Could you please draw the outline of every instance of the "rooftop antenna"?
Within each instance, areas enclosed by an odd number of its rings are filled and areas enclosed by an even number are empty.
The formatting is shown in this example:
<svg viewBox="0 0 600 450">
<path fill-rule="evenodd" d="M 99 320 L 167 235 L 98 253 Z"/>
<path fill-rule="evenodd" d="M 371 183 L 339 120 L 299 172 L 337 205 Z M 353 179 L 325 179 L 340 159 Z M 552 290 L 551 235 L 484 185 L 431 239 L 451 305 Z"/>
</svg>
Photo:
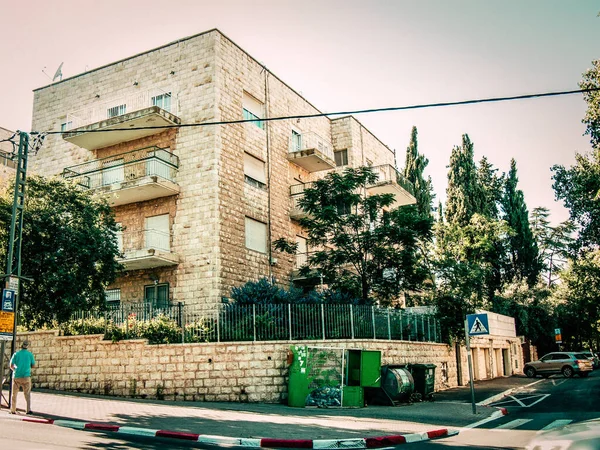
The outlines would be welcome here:
<svg viewBox="0 0 600 450">
<path fill-rule="evenodd" d="M 62 70 L 61 70 L 64 63 L 65 62 L 61 62 L 52 79 L 52 83 L 53 82 L 58 78 L 60 78 L 59 81 L 62 81 Z"/>
<path fill-rule="evenodd" d="M 47 67 L 48 66 L 44 66 L 42 70 L 42 74 L 43 73 L 50 79 L 52 78 L 47 74 L 45 70 Z"/>
</svg>

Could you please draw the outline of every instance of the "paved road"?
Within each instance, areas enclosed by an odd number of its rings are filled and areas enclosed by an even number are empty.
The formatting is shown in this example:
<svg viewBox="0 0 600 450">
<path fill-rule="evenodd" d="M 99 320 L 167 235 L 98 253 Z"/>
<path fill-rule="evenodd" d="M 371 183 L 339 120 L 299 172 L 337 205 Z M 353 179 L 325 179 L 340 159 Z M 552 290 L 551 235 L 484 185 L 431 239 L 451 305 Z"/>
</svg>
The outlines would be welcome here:
<svg viewBox="0 0 600 450">
<path fill-rule="evenodd" d="M 553 429 L 565 425 L 591 419 L 600 418 L 600 369 L 583 379 L 578 377 L 566 379 L 559 375 L 544 379 L 531 379 L 528 383 L 536 383 L 519 389 L 511 395 L 491 404 L 494 406 L 507 408 L 509 414 L 499 419 L 482 423 L 471 429 L 464 430 L 456 437 L 420 445 L 419 448 L 440 450 L 447 446 L 453 450 L 478 448 L 485 449 L 521 449 L 542 430 Z"/>
</svg>

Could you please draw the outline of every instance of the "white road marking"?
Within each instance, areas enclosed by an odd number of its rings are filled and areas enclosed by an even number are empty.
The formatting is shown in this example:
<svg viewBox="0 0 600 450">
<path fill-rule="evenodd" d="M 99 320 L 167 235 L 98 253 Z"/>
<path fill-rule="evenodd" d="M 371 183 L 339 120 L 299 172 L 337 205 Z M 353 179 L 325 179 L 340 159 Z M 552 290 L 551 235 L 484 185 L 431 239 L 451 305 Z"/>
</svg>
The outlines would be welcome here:
<svg viewBox="0 0 600 450">
<path fill-rule="evenodd" d="M 552 394 L 546 394 L 536 401 L 532 403 L 527 406 L 528 408 L 533 406 L 538 403 L 542 401 L 551 395 Z"/>
<path fill-rule="evenodd" d="M 532 421 L 532 419 L 516 419 L 512 421 L 499 426 L 494 429 L 513 429 L 520 426 Z"/>
<path fill-rule="evenodd" d="M 555 420 L 539 431 L 543 431 L 552 429 L 566 425 L 567 425 L 573 421 L 570 419 L 558 419 L 560 420 Z"/>
</svg>

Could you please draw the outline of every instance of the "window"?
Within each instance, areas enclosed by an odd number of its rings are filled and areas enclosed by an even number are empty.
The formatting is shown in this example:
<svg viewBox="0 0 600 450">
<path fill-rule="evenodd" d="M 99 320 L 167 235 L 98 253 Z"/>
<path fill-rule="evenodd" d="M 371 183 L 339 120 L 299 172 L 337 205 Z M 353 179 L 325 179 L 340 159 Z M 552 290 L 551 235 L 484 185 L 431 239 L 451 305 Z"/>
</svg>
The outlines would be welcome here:
<svg viewBox="0 0 600 450">
<path fill-rule="evenodd" d="M 61 124 L 61 132 L 65 132 L 71 129 L 72 127 L 72 121 L 68 121 L 66 122 Z"/>
<path fill-rule="evenodd" d="M 336 166 L 341 167 L 339 166 L 344 166 L 348 165 L 348 154 L 347 149 L 343 149 L 345 150 L 335 151 L 334 153 Z"/>
<path fill-rule="evenodd" d="M 168 213 L 163 215 L 155 216 L 146 218 L 146 248 L 150 249 L 151 248 L 157 249 L 165 251 L 170 251 L 170 236 L 169 217 Z"/>
<path fill-rule="evenodd" d="M 244 169 L 245 181 L 249 184 L 262 189 L 266 189 L 265 163 L 257 158 L 247 153 L 244 153 Z"/>
<path fill-rule="evenodd" d="M 121 223 L 117 223 L 118 230 L 116 231 L 115 236 L 116 237 L 119 254 L 123 254 L 123 229 Z"/>
<path fill-rule="evenodd" d="M 263 253 L 267 253 L 267 226 L 265 223 L 257 221 L 251 218 L 247 217 L 245 219 L 245 244 L 248 249 L 254 250 Z"/>
<path fill-rule="evenodd" d="M 116 288 L 118 289 L 109 289 L 105 291 L 105 301 L 106 305 L 112 308 L 114 307 L 115 308 L 120 306 L 121 296 L 121 294 L 120 289 Z"/>
<path fill-rule="evenodd" d="M 253 120 L 260 119 L 264 117 L 264 104 L 252 96 L 244 92 L 243 95 L 243 116 L 244 120 Z M 258 121 L 253 122 L 258 128 L 264 129 L 264 121 Z"/>
<path fill-rule="evenodd" d="M 107 109 L 107 118 L 117 117 L 126 113 L 126 104 L 122 104 Z"/>
<path fill-rule="evenodd" d="M 292 152 L 298 152 L 302 150 L 302 134 L 294 130 L 292 130 Z"/>
<path fill-rule="evenodd" d="M 161 108 L 166 111 L 170 112 L 171 110 L 171 99 L 172 95 L 170 91 L 166 93 L 151 97 L 151 102 L 153 106 L 157 106 Z"/>
<path fill-rule="evenodd" d="M 351 205 L 349 201 L 339 200 L 336 205 L 338 215 L 346 215 L 351 214 L 352 210 L 351 209 Z"/>
<path fill-rule="evenodd" d="M 161 308 L 165 308 L 169 306 L 169 283 L 159 283 L 161 284 L 144 285 L 144 302 L 149 303 L 154 307 Z"/>
</svg>

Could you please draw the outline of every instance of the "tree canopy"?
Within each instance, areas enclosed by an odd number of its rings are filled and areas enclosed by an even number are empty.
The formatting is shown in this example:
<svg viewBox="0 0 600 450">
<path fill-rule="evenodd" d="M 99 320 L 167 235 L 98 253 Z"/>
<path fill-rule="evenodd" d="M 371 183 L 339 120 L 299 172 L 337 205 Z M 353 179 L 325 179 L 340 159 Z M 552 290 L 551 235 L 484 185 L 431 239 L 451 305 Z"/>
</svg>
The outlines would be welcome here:
<svg viewBox="0 0 600 450">
<path fill-rule="evenodd" d="M 305 189 L 299 205 L 308 215 L 299 221 L 308 236 L 308 244 L 311 250 L 308 264 L 300 270 L 307 275 L 318 271 L 330 288 L 349 293 L 365 302 L 379 301 L 385 305 L 405 290 L 417 289 L 428 275 L 428 270 L 422 264 L 419 254 L 418 242 L 430 235 L 432 220 L 430 216 L 422 217 L 414 205 L 391 209 L 394 199 L 394 194 L 383 194 L 367 195 L 368 187 L 376 183 L 378 175 L 369 167 L 348 168 L 342 173 L 332 172 Z M 295 246 L 284 239 L 278 239 L 274 244 L 276 249 L 291 252 Z"/>
<path fill-rule="evenodd" d="M 115 259 L 119 252 L 116 236 L 118 228 L 111 210 L 107 203 L 94 198 L 91 194 L 61 180 L 33 176 L 28 178 L 24 209 L 21 261 L 22 265 L 22 275 L 31 278 L 32 282 L 23 282 L 19 305 L 20 312 L 29 326 L 37 327 L 49 324 L 56 320 L 60 322 L 68 319 L 74 310 L 83 310 L 104 304 L 106 286 L 114 280 L 119 269 L 119 264 Z M 8 192 L 0 197 L 0 254 L 5 261 L 12 210 L 12 194 Z"/>
<path fill-rule="evenodd" d="M 431 177 L 425 179 L 424 175 L 424 171 L 430 161 L 422 154 L 418 150 L 417 128 L 413 126 L 411 133 L 411 139 L 406 151 L 406 158 L 405 163 L 404 176 L 411 182 L 414 187 L 414 193 L 416 200 L 416 207 L 419 213 L 424 216 L 431 215 L 434 196 Z"/>
</svg>

